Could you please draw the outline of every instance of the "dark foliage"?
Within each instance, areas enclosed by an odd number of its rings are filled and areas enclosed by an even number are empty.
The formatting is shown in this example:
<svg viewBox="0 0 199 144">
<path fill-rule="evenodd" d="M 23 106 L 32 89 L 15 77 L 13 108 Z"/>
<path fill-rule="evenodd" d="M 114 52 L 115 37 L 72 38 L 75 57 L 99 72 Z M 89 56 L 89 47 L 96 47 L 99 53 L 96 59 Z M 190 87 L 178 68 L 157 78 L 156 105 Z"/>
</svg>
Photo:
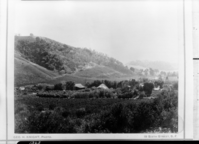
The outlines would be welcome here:
<svg viewBox="0 0 199 144">
<path fill-rule="evenodd" d="M 54 90 L 63 90 L 63 84 L 61 83 L 56 84 L 54 86 Z"/>
<path fill-rule="evenodd" d="M 177 132 L 178 128 L 177 105 L 178 99 L 176 91 L 163 91 L 156 99 L 152 100 L 145 99 L 139 100 L 131 100 L 109 99 L 76 99 L 72 100 L 68 99 L 64 100 L 59 99 L 55 99 L 39 98 L 39 101 L 33 97 L 31 101 L 24 101 L 29 108 L 23 107 L 16 109 L 16 132 L 19 133 L 74 133 L 139 133 L 149 131 L 153 132 L 160 127 L 164 129 L 169 129 L 166 131 Z M 59 107 L 55 106 L 59 103 Z M 33 109 L 36 108 L 40 107 L 40 109 Z"/>
<path fill-rule="evenodd" d="M 73 90 L 75 85 L 75 83 L 71 81 L 67 81 L 69 82 L 66 82 L 66 90 Z"/>
<path fill-rule="evenodd" d="M 96 133 L 102 133 L 106 132 L 117 133 L 137 133 L 144 132 L 150 130 L 155 130 L 155 129 L 160 127 L 164 128 L 168 128 L 171 132 L 177 132 L 178 128 L 177 119 L 177 106 L 175 102 L 177 101 L 177 96 L 172 94 L 166 95 L 170 97 L 165 97 L 164 94 L 161 94 L 160 97 L 154 100 L 141 100 L 136 102 L 116 104 L 112 106 L 110 110 L 106 110 L 97 115 L 96 115 L 92 118 L 90 118 L 94 120 L 89 120 L 88 125 L 87 123 L 86 130 L 87 132 Z M 175 104 L 171 105 L 171 101 L 174 101 Z"/>
<path fill-rule="evenodd" d="M 153 83 L 144 83 L 143 90 L 147 96 L 150 96 L 154 87 Z"/>
<path fill-rule="evenodd" d="M 164 82 L 165 81 L 159 80 L 157 81 L 155 81 L 154 84 L 155 87 L 158 87 L 159 86 L 162 90 Z"/>
</svg>

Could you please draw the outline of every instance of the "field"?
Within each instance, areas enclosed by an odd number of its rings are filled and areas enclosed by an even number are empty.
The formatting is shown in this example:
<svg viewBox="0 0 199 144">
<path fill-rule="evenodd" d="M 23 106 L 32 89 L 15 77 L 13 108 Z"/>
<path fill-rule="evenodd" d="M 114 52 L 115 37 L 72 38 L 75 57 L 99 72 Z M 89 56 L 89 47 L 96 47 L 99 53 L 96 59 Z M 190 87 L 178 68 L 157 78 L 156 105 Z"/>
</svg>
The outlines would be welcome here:
<svg viewBox="0 0 199 144">
<path fill-rule="evenodd" d="M 89 92 L 79 91 L 72 91 L 71 96 L 63 98 L 59 97 L 40 97 L 31 91 L 15 91 L 15 133 L 163 133 L 178 132 L 178 99 L 177 86 L 176 84 L 170 89 L 157 92 L 153 97 L 157 97 L 152 99 L 146 95 L 141 97 L 142 91 L 140 94 L 140 98 L 134 99 L 135 95 L 124 87 L 116 90 L 101 91 L 97 90 L 95 91 L 91 89 Z M 54 93 L 61 94 L 61 91 L 52 91 Z M 49 91 L 43 92 L 48 94 L 52 93 Z M 115 98 L 116 92 L 118 92 L 118 96 Z M 95 92 L 98 91 L 98 94 Z"/>
<path fill-rule="evenodd" d="M 72 113 L 76 110 L 81 108 L 85 108 L 87 112 L 92 113 L 100 112 L 100 110 L 116 103 L 126 102 L 130 100 L 112 99 L 69 99 L 51 98 L 42 98 L 35 96 L 28 95 L 24 95 L 22 96 L 18 96 L 15 101 L 16 105 L 15 109 L 16 113 L 17 113 L 21 106 L 18 105 L 22 104 L 28 106 L 29 108 L 34 109 L 41 110 L 41 107 L 44 111 L 44 109 L 48 109 L 51 107 L 61 107 L 65 109 L 66 110 L 70 111 L 70 113 Z"/>
</svg>

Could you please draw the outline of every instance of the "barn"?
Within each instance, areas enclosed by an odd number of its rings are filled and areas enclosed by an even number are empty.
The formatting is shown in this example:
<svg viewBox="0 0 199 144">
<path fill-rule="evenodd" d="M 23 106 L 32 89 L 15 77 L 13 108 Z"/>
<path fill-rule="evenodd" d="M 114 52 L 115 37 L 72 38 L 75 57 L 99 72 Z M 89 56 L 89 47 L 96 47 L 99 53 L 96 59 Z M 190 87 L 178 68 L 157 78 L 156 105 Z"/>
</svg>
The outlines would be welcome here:
<svg viewBox="0 0 199 144">
<path fill-rule="evenodd" d="M 24 91 L 25 89 L 25 87 L 19 87 L 19 90 Z"/>
<path fill-rule="evenodd" d="M 102 84 L 97 87 L 100 89 L 110 89 L 104 84 Z"/>
<path fill-rule="evenodd" d="M 77 83 L 79 84 L 75 84 L 74 88 L 76 89 L 74 90 L 80 90 L 85 89 L 85 86 L 81 85 L 83 84 Z"/>
<path fill-rule="evenodd" d="M 160 86 L 156 87 L 155 86 L 153 90 L 158 91 L 160 90 Z"/>
</svg>

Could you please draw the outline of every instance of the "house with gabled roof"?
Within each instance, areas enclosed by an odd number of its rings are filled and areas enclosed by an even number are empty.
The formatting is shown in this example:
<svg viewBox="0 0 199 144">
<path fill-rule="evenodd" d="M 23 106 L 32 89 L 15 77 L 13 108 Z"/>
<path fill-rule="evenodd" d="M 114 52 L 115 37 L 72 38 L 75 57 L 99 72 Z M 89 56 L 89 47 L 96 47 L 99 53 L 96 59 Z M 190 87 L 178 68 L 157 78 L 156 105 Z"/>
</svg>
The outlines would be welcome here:
<svg viewBox="0 0 199 144">
<path fill-rule="evenodd" d="M 81 83 L 77 83 L 77 85 L 76 83 L 74 87 L 76 91 L 77 90 L 85 89 L 85 85 L 84 87 Z"/>
<path fill-rule="evenodd" d="M 104 84 L 102 84 L 98 86 L 98 88 L 103 89 L 110 89 Z"/>
</svg>

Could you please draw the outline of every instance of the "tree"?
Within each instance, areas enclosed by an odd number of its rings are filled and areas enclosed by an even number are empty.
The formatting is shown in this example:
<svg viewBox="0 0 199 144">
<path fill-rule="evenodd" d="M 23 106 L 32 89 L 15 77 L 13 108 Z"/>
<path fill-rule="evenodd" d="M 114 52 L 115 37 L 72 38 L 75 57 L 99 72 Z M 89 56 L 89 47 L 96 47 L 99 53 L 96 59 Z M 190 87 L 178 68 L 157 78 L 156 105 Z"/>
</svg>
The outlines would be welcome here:
<svg viewBox="0 0 199 144">
<path fill-rule="evenodd" d="M 131 79 L 133 80 L 129 81 L 129 85 L 133 88 L 137 83 L 138 85 L 138 83 L 135 79 Z"/>
<path fill-rule="evenodd" d="M 75 83 L 71 81 L 67 81 L 69 82 L 66 82 L 66 90 L 73 90 L 75 85 Z"/>
<path fill-rule="evenodd" d="M 91 83 L 90 87 L 94 87 L 93 86 L 97 87 L 101 84 L 103 83 L 99 80 L 96 80 L 92 83 Z"/>
<path fill-rule="evenodd" d="M 63 90 L 63 86 L 62 83 L 59 83 L 54 85 L 54 90 Z"/>
<path fill-rule="evenodd" d="M 154 87 L 153 83 L 144 83 L 143 89 L 146 95 L 149 96 L 150 96 Z"/>
<path fill-rule="evenodd" d="M 155 87 L 161 86 L 159 87 L 162 88 L 163 88 L 164 81 L 160 79 L 160 80 L 155 81 L 154 83 Z"/>
</svg>

